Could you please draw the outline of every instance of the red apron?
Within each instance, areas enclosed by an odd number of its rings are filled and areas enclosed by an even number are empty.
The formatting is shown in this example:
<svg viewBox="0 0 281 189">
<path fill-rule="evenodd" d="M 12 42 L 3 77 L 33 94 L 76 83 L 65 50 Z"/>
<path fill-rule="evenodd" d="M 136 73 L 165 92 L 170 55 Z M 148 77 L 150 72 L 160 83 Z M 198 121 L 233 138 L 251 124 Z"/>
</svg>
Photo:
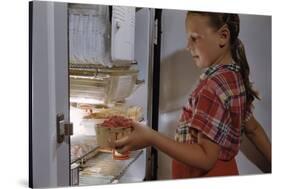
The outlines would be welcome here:
<svg viewBox="0 0 281 189">
<path fill-rule="evenodd" d="M 239 174 L 235 158 L 232 159 L 228 161 L 224 161 L 218 160 L 217 161 L 212 169 L 207 172 L 201 169 L 195 168 L 184 164 L 175 160 L 172 161 L 172 177 L 173 179 L 186 178 L 206 177 L 218 176 L 222 176 L 239 175 Z"/>
</svg>

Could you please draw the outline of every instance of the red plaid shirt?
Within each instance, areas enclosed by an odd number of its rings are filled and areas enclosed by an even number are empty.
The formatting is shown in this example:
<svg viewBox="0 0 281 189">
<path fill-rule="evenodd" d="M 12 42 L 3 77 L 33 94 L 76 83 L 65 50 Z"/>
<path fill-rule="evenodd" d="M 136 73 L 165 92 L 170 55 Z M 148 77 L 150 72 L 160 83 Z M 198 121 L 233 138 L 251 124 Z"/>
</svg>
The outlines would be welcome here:
<svg viewBox="0 0 281 189">
<path fill-rule="evenodd" d="M 186 107 L 184 107 L 181 115 L 180 122 L 176 131 L 175 140 L 186 143 L 194 143 L 198 142 L 191 137 L 191 130 L 196 130 L 201 132 L 211 140 L 221 146 L 218 160 L 230 160 L 239 152 L 241 129 L 245 120 L 249 118 L 252 114 L 251 108 L 246 106 L 246 96 L 245 89 L 242 78 L 239 71 L 240 67 L 235 64 L 230 64 L 228 65 L 215 65 L 210 67 L 201 75 L 199 84 L 190 96 Z"/>
</svg>

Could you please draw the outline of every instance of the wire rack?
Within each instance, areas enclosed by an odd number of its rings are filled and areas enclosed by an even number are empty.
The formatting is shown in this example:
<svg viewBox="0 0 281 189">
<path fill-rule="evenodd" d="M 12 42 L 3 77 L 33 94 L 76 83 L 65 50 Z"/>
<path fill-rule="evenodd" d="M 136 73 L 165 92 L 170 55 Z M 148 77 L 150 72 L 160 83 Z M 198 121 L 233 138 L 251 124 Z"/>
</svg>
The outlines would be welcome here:
<svg viewBox="0 0 281 189">
<path fill-rule="evenodd" d="M 109 184 L 113 182 L 114 180 L 118 180 L 125 172 L 130 165 L 141 155 L 142 151 L 134 151 L 136 152 L 131 152 L 130 157 L 128 160 L 114 160 L 111 153 L 101 152 L 99 153 L 95 156 L 87 161 L 83 166 L 80 172 L 79 180 L 79 185 L 83 186 L 88 185 L 92 185 Z"/>
</svg>

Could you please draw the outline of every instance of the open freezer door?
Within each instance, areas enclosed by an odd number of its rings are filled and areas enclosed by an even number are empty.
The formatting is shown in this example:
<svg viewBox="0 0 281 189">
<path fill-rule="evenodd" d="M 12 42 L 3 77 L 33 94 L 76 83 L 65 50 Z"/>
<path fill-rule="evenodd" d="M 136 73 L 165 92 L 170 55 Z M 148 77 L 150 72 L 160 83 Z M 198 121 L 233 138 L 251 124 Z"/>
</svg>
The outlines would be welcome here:
<svg viewBox="0 0 281 189">
<path fill-rule="evenodd" d="M 29 19 L 30 28 L 29 71 L 29 83 L 30 87 L 29 96 L 30 103 L 29 110 L 30 117 L 29 118 L 29 187 L 47 187 L 70 186 L 70 143 L 71 125 L 69 122 L 69 100 L 68 69 L 67 12 L 67 3 L 45 2 L 35 1 L 30 2 Z"/>
</svg>

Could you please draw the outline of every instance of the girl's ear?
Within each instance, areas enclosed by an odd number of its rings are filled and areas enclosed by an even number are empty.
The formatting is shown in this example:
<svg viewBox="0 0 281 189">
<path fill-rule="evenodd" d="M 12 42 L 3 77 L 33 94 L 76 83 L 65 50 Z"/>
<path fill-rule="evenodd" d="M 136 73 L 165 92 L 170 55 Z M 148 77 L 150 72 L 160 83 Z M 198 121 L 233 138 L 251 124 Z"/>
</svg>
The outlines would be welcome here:
<svg viewBox="0 0 281 189">
<path fill-rule="evenodd" d="M 219 39 L 219 47 L 221 48 L 225 47 L 230 38 L 230 33 L 229 29 L 225 23 L 218 31 Z"/>
</svg>

